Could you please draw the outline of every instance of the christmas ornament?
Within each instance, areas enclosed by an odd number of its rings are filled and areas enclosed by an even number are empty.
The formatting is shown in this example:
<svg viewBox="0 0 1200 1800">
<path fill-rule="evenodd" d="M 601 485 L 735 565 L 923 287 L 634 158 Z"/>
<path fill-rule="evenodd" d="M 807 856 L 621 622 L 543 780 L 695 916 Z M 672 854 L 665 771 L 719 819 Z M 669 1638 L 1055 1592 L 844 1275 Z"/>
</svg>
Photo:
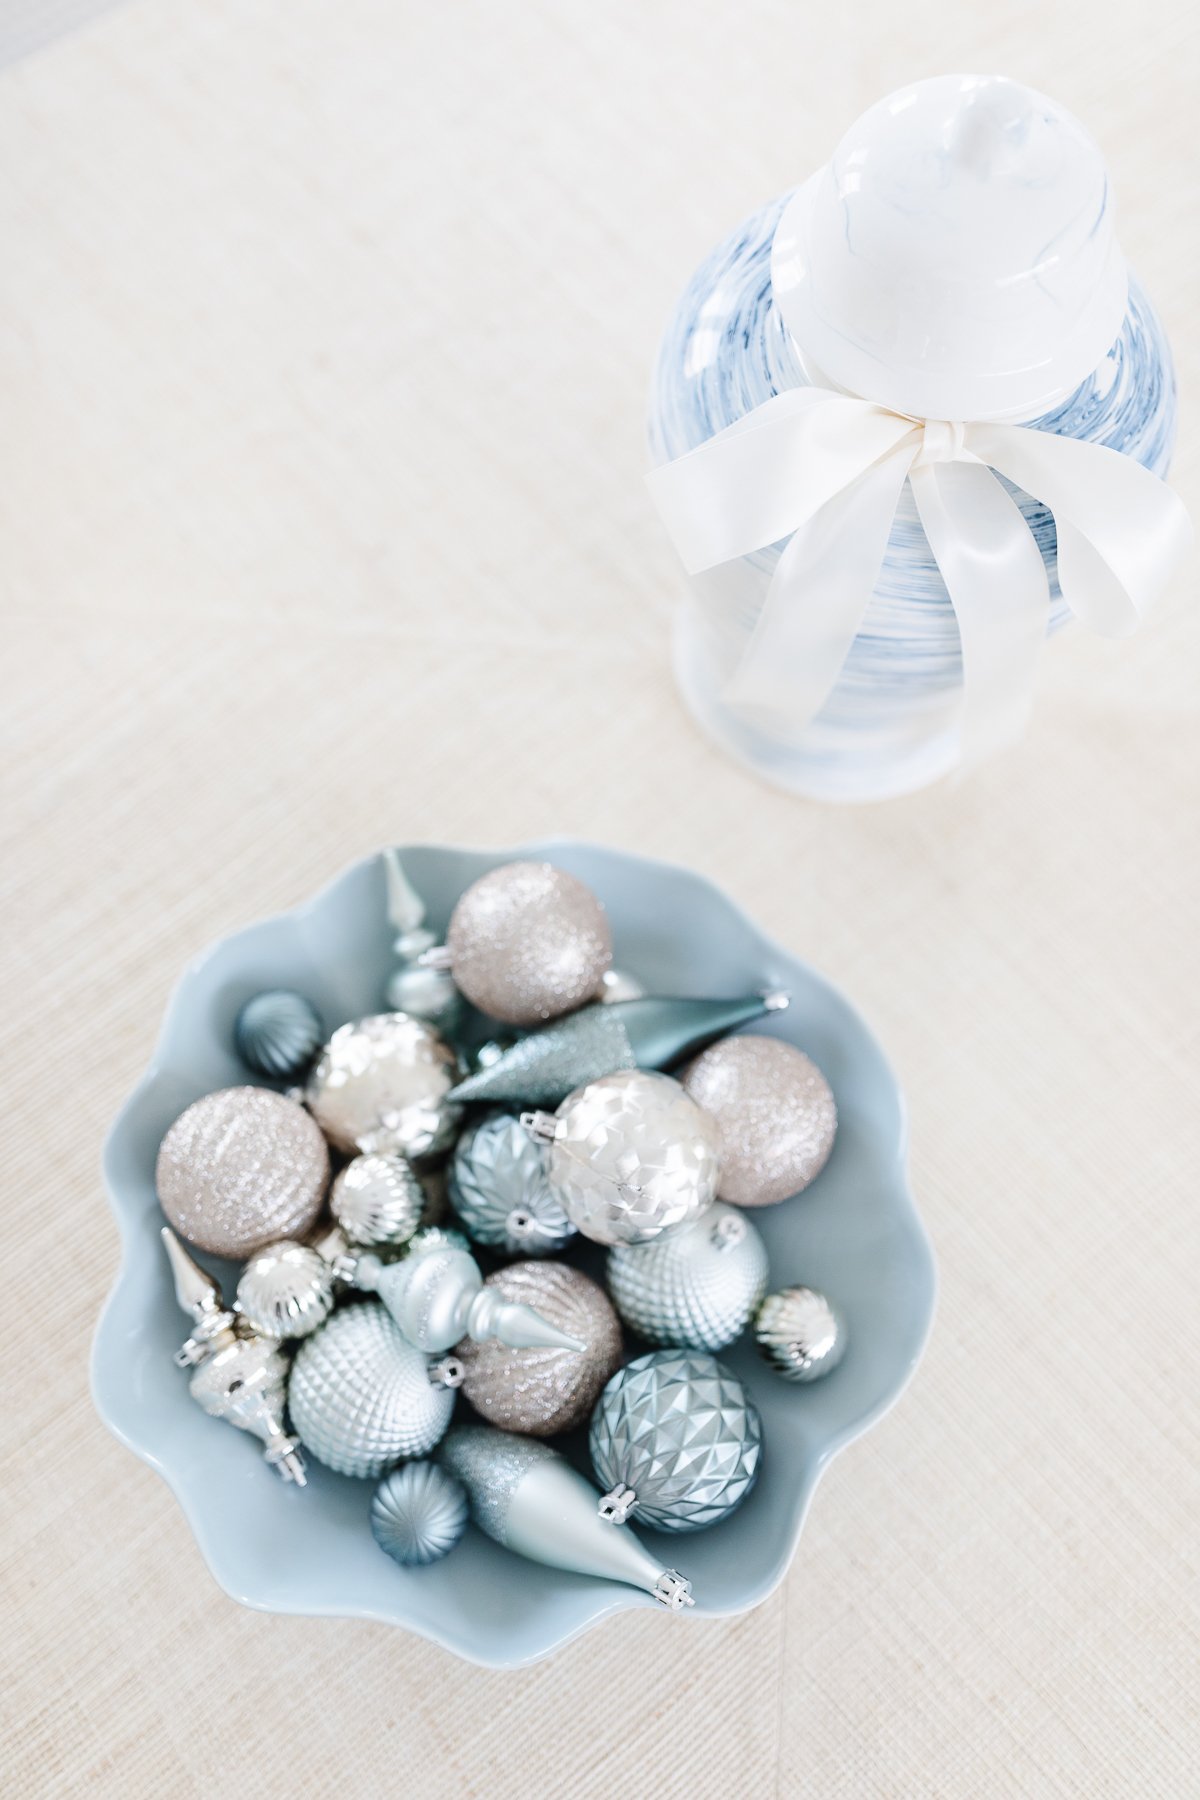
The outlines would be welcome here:
<svg viewBox="0 0 1200 1800">
<path fill-rule="evenodd" d="M 758 1478 L 761 1453 L 761 1427 L 758 1412 L 741 1383 L 725 1366 L 706 1353 L 675 1349 L 656 1351 L 635 1359 L 613 1377 L 603 1391 L 592 1418 L 588 1445 L 598 1479 L 609 1489 L 600 1505 L 603 1518 L 620 1525 L 633 1513 L 646 1525 L 666 1531 L 691 1531 L 713 1524 L 740 1505 Z"/>
<path fill-rule="evenodd" d="M 234 1026 L 235 1047 L 243 1062 L 258 1075 L 275 1080 L 290 1080 L 301 1074 L 310 1064 L 324 1040 L 324 1030 L 319 1016 L 310 1002 L 303 995 L 287 989 L 274 989 L 259 993 L 248 1000 L 239 1011 Z"/>
<path fill-rule="evenodd" d="M 476 1007 L 493 1018 L 515 1025 L 533 1025 L 570 1011 L 595 996 L 611 959 L 611 936 L 603 906 L 581 881 L 548 863 L 516 862 L 496 868 L 473 883 L 460 898 L 450 919 L 445 949 L 429 951 L 423 959 L 428 967 L 451 970 L 457 986 Z"/>
<path fill-rule="evenodd" d="M 377 1476 L 403 1458 L 424 1456 L 441 1438 L 449 1423 L 462 1370 L 452 1358 L 435 1365 L 406 1339 L 383 1305 L 373 1301 L 339 1307 L 319 1330 L 301 1344 L 293 1363 L 288 1388 L 288 1405 L 294 1430 L 313 1455 L 337 1473 L 363 1477 Z"/>
<path fill-rule="evenodd" d="M 513 1253 L 542 1255 L 554 1252 L 575 1235 L 575 1229 L 550 1190 L 546 1173 L 546 1152 L 512 1115 L 500 1111 L 484 1115 L 459 1138 L 449 1175 L 449 1195 L 455 1211 L 476 1242 Z"/>
<path fill-rule="evenodd" d="M 727 1039 L 702 1052 L 685 1070 L 681 1079 L 690 1096 L 717 1120 L 720 1132 L 721 1170 L 719 1192 L 722 1199 L 745 1207 L 772 1205 L 805 1189 L 823 1168 L 832 1150 L 837 1124 L 836 1104 L 824 1075 L 803 1053 L 782 1040 L 752 1034 Z"/>
<path fill-rule="evenodd" d="M 649 997 L 593 1005 L 521 1040 L 486 1069 L 472 1073 L 451 1092 L 452 1100 L 547 1107 L 557 1105 L 573 1090 L 604 1075 L 627 1068 L 661 1069 L 736 1027 L 788 1006 L 787 994 L 772 992 L 735 1000 L 710 1000 L 667 997 Z"/>
<path fill-rule="evenodd" d="M 319 1126 L 342 1152 L 400 1152 L 409 1157 L 429 1156 L 449 1146 L 461 1114 L 447 1097 L 458 1075 L 455 1054 L 427 1023 L 399 1012 L 373 1015 L 347 1024 L 335 1031 L 307 1082 L 306 1101 Z"/>
<path fill-rule="evenodd" d="M 372 1532 L 381 1549 L 403 1566 L 423 1566 L 438 1560 L 455 1547 L 465 1530 L 469 1510 L 465 1491 L 458 1479 L 433 1462 L 414 1460 L 384 1476 L 371 1502 L 370 1520 Z"/>
<path fill-rule="evenodd" d="M 619 1245 L 609 1252 L 606 1277 L 612 1300 L 623 1320 L 643 1338 L 654 1344 L 719 1351 L 742 1333 L 767 1289 L 768 1257 L 761 1238 L 744 1214 L 718 1202 L 694 1220 L 644 1245 Z"/>
<path fill-rule="evenodd" d="M 543 1346 L 582 1351 L 582 1342 L 553 1325 L 527 1305 L 507 1302 L 495 1289 L 485 1287 L 479 1267 L 466 1251 L 448 1246 L 427 1246 L 398 1263 L 386 1264 L 370 1252 L 358 1257 L 354 1278 L 357 1286 L 377 1293 L 410 1343 L 431 1354 L 446 1350 L 468 1336 L 477 1340 L 496 1338 L 510 1346 Z"/>
<path fill-rule="evenodd" d="M 366 1246 L 397 1245 L 407 1242 L 420 1225 L 426 1203 L 425 1191 L 405 1158 L 399 1154 L 374 1153 L 361 1154 L 350 1161 L 335 1178 L 329 1196 L 330 1213 L 351 1244 Z"/>
<path fill-rule="evenodd" d="M 314 1332 L 332 1312 L 334 1297 L 334 1273 L 325 1257 L 312 1246 L 284 1239 L 254 1253 L 247 1262 L 238 1283 L 234 1309 L 254 1332 L 278 1339 L 298 1339 Z"/>
<path fill-rule="evenodd" d="M 755 1334 L 762 1355 L 772 1368 L 789 1380 L 798 1383 L 810 1383 L 831 1372 L 842 1360 L 846 1347 L 846 1329 L 840 1314 L 822 1292 L 803 1286 L 793 1286 L 765 1297 L 755 1317 Z"/>
<path fill-rule="evenodd" d="M 568 1430 L 586 1420 L 598 1395 L 619 1364 L 622 1352 L 621 1330 L 611 1304 L 599 1286 L 580 1271 L 564 1264 L 526 1261 L 495 1271 L 484 1284 L 507 1302 L 525 1304 L 583 1345 L 580 1351 L 557 1348 L 511 1348 L 496 1341 L 460 1344 L 456 1352 L 464 1370 L 463 1391 L 471 1406 L 491 1423 L 508 1430 L 544 1436 Z"/>
<path fill-rule="evenodd" d="M 645 994 L 645 989 L 639 981 L 627 972 L 611 968 L 606 970 L 602 979 L 598 997 L 602 1003 L 609 1004 L 642 998 Z"/>
<path fill-rule="evenodd" d="M 603 1244 L 646 1242 L 694 1217 L 714 1200 L 719 1173 L 717 1124 L 668 1075 L 633 1070 L 610 1074 L 582 1086 L 562 1103 L 554 1116 L 539 1112 L 522 1115 L 522 1124 L 550 1147 L 548 1174 L 551 1187 L 578 1231 Z"/>
<path fill-rule="evenodd" d="M 437 1249 L 450 1249 L 471 1255 L 470 1242 L 463 1233 L 451 1227 L 432 1225 L 423 1227 L 416 1232 L 406 1247 L 406 1255 L 410 1257 Z"/>
<path fill-rule="evenodd" d="M 233 1312 L 226 1311 L 219 1286 L 188 1254 L 174 1233 L 165 1226 L 160 1233 L 167 1253 L 179 1306 L 193 1319 L 194 1331 L 174 1357 L 179 1366 L 194 1369 L 188 1386 L 192 1397 L 206 1412 L 262 1440 L 266 1460 L 282 1478 L 304 1487 L 306 1479 L 297 1439 L 283 1430 L 287 1361 L 272 1340 L 237 1334 Z"/>
<path fill-rule="evenodd" d="M 560 1455 L 542 1442 L 482 1426 L 457 1427 L 442 1444 L 438 1460 L 465 1486 L 474 1523 L 498 1543 L 531 1560 L 568 1571 L 629 1583 L 646 1591 L 673 1611 L 692 1604 L 691 1583 L 673 1569 L 665 1569 L 630 1531 L 614 1532 L 599 1518 L 596 1490 Z"/>
<path fill-rule="evenodd" d="M 175 1121 L 161 1143 L 156 1164 L 156 1186 L 164 1214 L 182 1237 L 202 1250 L 230 1258 L 242 1258 L 278 1238 L 300 1236 L 317 1220 L 329 1178 L 328 1151 L 319 1129 L 298 1104 L 268 1089 L 244 1086 L 221 1090 L 198 1099 Z"/>
<path fill-rule="evenodd" d="M 416 960 L 435 944 L 434 934 L 425 927 L 425 904 L 410 884 L 395 850 L 383 851 L 389 921 L 397 934 L 392 948 L 400 963 L 387 982 L 385 996 L 388 1007 L 422 1019 L 447 1036 L 453 1036 L 461 1020 L 464 1000 L 452 978 L 445 971 L 419 966 Z"/>
</svg>

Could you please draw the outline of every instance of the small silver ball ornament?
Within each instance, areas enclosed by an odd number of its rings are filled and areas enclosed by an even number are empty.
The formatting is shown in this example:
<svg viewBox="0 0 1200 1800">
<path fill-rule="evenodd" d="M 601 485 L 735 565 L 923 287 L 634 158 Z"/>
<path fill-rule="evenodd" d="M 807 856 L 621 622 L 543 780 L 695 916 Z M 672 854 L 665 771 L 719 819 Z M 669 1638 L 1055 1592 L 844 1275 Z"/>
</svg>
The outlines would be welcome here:
<svg viewBox="0 0 1200 1800">
<path fill-rule="evenodd" d="M 611 934 L 604 908 L 589 888 L 575 877 L 545 862 L 520 861 L 500 866 L 474 882 L 460 898 L 451 916 L 445 948 L 455 984 L 475 1006 L 491 1017 L 513 1025 L 530 1026 L 576 1009 L 595 996 L 611 959 Z"/>
<path fill-rule="evenodd" d="M 742 1333 L 766 1291 L 769 1261 L 761 1236 L 741 1211 L 718 1202 L 691 1222 L 645 1245 L 619 1245 L 608 1253 L 607 1282 L 614 1305 L 625 1323 L 650 1343 L 715 1351 L 728 1346 Z"/>
<path fill-rule="evenodd" d="M 345 1152 L 399 1152 L 411 1158 L 432 1155 L 450 1146 L 462 1111 L 445 1098 L 459 1075 L 456 1054 L 427 1023 L 400 1012 L 371 1015 L 343 1026 L 333 1033 L 307 1083 L 306 1102 L 318 1124 L 335 1146 Z"/>
<path fill-rule="evenodd" d="M 822 1170 L 832 1150 L 837 1126 L 836 1103 L 825 1076 L 807 1056 L 782 1039 L 750 1034 L 727 1037 L 708 1047 L 688 1065 L 681 1078 L 688 1093 L 716 1119 L 720 1133 L 721 1175 L 719 1191 L 721 1199 L 745 1207 L 773 1205 L 805 1189 Z"/>
<path fill-rule="evenodd" d="M 261 1335 L 279 1340 L 304 1338 L 317 1329 L 331 1313 L 334 1301 L 334 1277 L 328 1261 L 309 1245 L 284 1239 L 254 1253 L 246 1264 L 237 1286 L 234 1310 L 240 1314 L 250 1328 Z"/>
<path fill-rule="evenodd" d="M 385 998 L 389 1008 L 423 1020 L 447 1037 L 453 1036 L 461 1022 L 464 1010 L 463 996 L 452 977 L 445 971 L 410 963 L 394 971 L 387 984 Z"/>
<path fill-rule="evenodd" d="M 581 1351 L 552 1347 L 513 1349 L 495 1340 L 479 1343 L 464 1340 L 455 1351 L 464 1368 L 463 1393 L 477 1412 L 490 1423 L 504 1429 L 538 1437 L 569 1430 L 586 1420 L 602 1388 L 618 1367 L 622 1356 L 622 1338 L 617 1316 L 601 1288 L 578 1269 L 561 1263 L 527 1261 L 493 1272 L 484 1283 L 506 1301 L 524 1303 L 584 1345 Z"/>
<path fill-rule="evenodd" d="M 367 1153 L 355 1157 L 336 1175 L 329 1194 L 330 1213 L 352 1244 L 363 1246 L 401 1245 L 409 1241 L 421 1223 L 426 1203 L 425 1191 L 405 1158 L 397 1154 Z"/>
<path fill-rule="evenodd" d="M 255 994 L 241 1007 L 234 1025 L 235 1046 L 241 1059 L 254 1073 L 272 1080 L 292 1080 L 309 1066 L 324 1040 L 325 1033 L 319 1016 L 310 1001 L 303 995 L 288 989 L 272 989 Z"/>
<path fill-rule="evenodd" d="M 755 1321 L 755 1334 L 761 1354 L 771 1367 L 789 1381 L 808 1384 L 828 1374 L 842 1362 L 848 1341 L 843 1317 L 823 1293 L 805 1286 L 793 1286 L 767 1296 L 759 1307 Z"/>
<path fill-rule="evenodd" d="M 576 1235 L 574 1227 L 548 1185 L 546 1148 L 530 1136 L 513 1115 L 500 1111 L 483 1114 L 459 1139 L 450 1168 L 448 1185 L 451 1204 L 468 1232 L 478 1243 L 514 1254 L 533 1256 L 553 1254 Z"/>
<path fill-rule="evenodd" d="M 384 1477 L 372 1500 L 369 1520 L 377 1544 L 401 1566 L 414 1567 L 431 1564 L 447 1554 L 460 1540 L 467 1524 L 469 1510 L 465 1488 L 453 1475 L 433 1462 L 413 1460 Z"/>
</svg>

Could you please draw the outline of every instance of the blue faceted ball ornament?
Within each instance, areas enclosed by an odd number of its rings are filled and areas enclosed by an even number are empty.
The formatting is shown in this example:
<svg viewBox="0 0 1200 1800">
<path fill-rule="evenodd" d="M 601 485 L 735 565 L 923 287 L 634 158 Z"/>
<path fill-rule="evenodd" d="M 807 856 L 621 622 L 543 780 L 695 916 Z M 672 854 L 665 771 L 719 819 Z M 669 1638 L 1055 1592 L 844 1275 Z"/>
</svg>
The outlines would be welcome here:
<svg viewBox="0 0 1200 1800">
<path fill-rule="evenodd" d="M 235 1021 L 234 1040 L 238 1055 L 254 1073 L 271 1080 L 287 1080 L 302 1074 L 313 1060 L 324 1041 L 325 1033 L 320 1017 L 308 999 L 293 990 L 273 989 L 256 994 L 242 1006 Z"/>
<path fill-rule="evenodd" d="M 370 1518 L 372 1531 L 378 1545 L 399 1564 L 408 1567 L 431 1564 L 451 1551 L 463 1535 L 469 1514 L 465 1489 L 455 1477 L 435 1463 L 421 1460 L 405 1464 L 388 1475 L 378 1487 L 372 1501 Z"/>
</svg>

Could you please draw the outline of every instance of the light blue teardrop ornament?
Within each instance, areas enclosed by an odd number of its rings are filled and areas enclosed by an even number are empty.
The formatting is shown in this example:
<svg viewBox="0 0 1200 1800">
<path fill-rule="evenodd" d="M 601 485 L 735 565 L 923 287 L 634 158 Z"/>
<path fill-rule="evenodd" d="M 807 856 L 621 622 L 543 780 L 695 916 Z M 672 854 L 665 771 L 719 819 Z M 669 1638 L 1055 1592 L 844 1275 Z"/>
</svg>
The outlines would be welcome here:
<svg viewBox="0 0 1200 1800">
<path fill-rule="evenodd" d="M 435 1562 L 452 1550 L 463 1534 L 469 1514 L 465 1487 L 453 1475 L 430 1461 L 414 1461 L 395 1470 L 383 1480 L 373 1496 L 370 1518 L 372 1532 L 378 1545 L 398 1563 L 405 1567 L 422 1566 Z"/>
<path fill-rule="evenodd" d="M 319 1015 L 306 997 L 292 990 L 274 989 L 256 994 L 243 1005 L 237 1016 L 234 1027 L 235 1046 L 241 1059 L 254 1073 L 272 1080 L 291 1079 L 305 1071 L 324 1042 L 325 1032 Z"/>
</svg>

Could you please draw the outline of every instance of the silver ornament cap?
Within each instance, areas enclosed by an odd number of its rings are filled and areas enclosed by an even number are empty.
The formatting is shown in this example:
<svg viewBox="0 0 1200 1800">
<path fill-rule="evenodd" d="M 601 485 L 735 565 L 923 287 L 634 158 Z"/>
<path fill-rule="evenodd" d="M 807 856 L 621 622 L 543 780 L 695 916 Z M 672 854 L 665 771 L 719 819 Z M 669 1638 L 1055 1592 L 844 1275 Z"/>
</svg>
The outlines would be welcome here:
<svg viewBox="0 0 1200 1800">
<path fill-rule="evenodd" d="M 334 1274 L 327 1260 L 313 1246 L 285 1239 L 254 1253 L 243 1269 L 236 1292 L 235 1310 L 255 1333 L 280 1340 L 301 1338 L 314 1332 L 331 1313 L 334 1301 Z"/>
<path fill-rule="evenodd" d="M 742 1212 L 718 1202 L 692 1221 L 647 1244 L 618 1246 L 609 1251 L 607 1285 L 619 1315 L 634 1331 L 651 1343 L 716 1351 L 728 1346 L 742 1333 L 767 1289 L 768 1257 L 761 1236 Z"/>
<path fill-rule="evenodd" d="M 603 906 L 587 886 L 572 875 L 545 862 L 519 861 L 498 867 L 471 884 L 456 904 L 447 931 L 446 954 L 456 984 L 472 1003 L 492 1018 L 515 1025 L 530 1026 L 573 1010 L 596 996 L 612 956 L 611 933 Z"/>
<path fill-rule="evenodd" d="M 461 1110 L 446 1098 L 459 1075 L 456 1054 L 428 1024 L 399 1011 L 374 1015 L 346 1024 L 334 1032 L 309 1078 L 305 1098 L 312 1115 L 331 1142 L 344 1152 L 399 1152 L 409 1157 L 425 1157 L 448 1147 L 457 1129 Z"/>
<path fill-rule="evenodd" d="M 580 1270 L 562 1263 L 527 1261 L 493 1272 L 484 1285 L 507 1302 L 526 1305 L 583 1345 L 579 1351 L 553 1347 L 514 1348 L 494 1340 L 482 1343 L 463 1341 L 456 1350 L 464 1371 L 463 1393 L 474 1409 L 490 1423 L 504 1429 L 543 1437 L 569 1430 L 587 1419 L 600 1391 L 622 1361 L 622 1339 L 618 1318 L 602 1289 Z"/>
<path fill-rule="evenodd" d="M 426 1566 L 446 1555 L 458 1543 L 468 1523 L 469 1509 L 464 1487 L 454 1476 L 434 1462 L 413 1461 L 397 1469 L 383 1479 L 372 1500 L 370 1518 L 372 1532 L 381 1549 L 404 1567 Z"/>
<path fill-rule="evenodd" d="M 575 1228 L 549 1187 L 546 1148 L 532 1138 L 513 1115 L 499 1111 L 485 1114 L 460 1137 L 449 1172 L 449 1199 L 459 1219 L 476 1242 L 514 1254 L 536 1256 L 554 1253 L 575 1236 Z"/>
<path fill-rule="evenodd" d="M 312 1118 L 292 1100 L 269 1089 L 244 1086 L 220 1090 L 198 1099 L 174 1122 L 161 1143 L 156 1164 L 156 1185 L 162 1210 L 179 1235 L 197 1247 L 219 1256 L 241 1259 L 277 1239 L 300 1237 L 317 1221 L 331 1172 L 326 1144 Z"/>
<path fill-rule="evenodd" d="M 690 1063 L 681 1077 L 687 1092 L 717 1120 L 720 1133 L 721 1163 L 720 1198 L 747 1208 L 775 1204 L 805 1189 L 822 1170 L 832 1150 L 838 1121 L 834 1096 L 821 1070 L 799 1050 L 781 1039 L 743 1033 L 712 1044 Z"/>
<path fill-rule="evenodd" d="M 842 1361 L 848 1341 L 842 1313 L 820 1291 L 804 1286 L 793 1286 L 765 1297 L 755 1318 L 755 1334 L 761 1353 L 772 1369 L 794 1383 L 810 1383 L 830 1373 Z"/>
<path fill-rule="evenodd" d="M 424 1189 L 405 1157 L 398 1154 L 374 1152 L 356 1156 L 335 1176 L 329 1196 L 330 1212 L 351 1244 L 367 1246 L 398 1245 L 408 1242 L 419 1227 L 427 1203 Z"/>
</svg>

